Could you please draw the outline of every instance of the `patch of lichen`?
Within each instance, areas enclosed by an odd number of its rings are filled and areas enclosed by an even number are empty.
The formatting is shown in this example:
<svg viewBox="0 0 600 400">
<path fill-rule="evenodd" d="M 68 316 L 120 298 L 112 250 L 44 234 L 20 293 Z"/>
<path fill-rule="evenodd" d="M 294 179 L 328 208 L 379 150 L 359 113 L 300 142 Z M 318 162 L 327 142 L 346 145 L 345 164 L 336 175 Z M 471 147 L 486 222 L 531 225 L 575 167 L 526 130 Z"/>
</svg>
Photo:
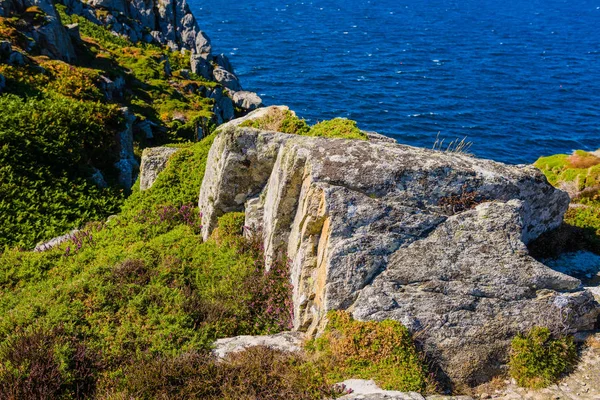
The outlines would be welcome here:
<svg viewBox="0 0 600 400">
<path fill-rule="evenodd" d="M 400 322 L 392 320 L 376 321 L 355 321 L 350 314 L 344 311 L 333 311 L 328 314 L 328 324 L 323 335 L 308 343 L 307 350 L 315 355 L 317 362 L 326 364 L 327 375 L 331 382 L 337 382 L 352 378 L 365 379 L 374 379 L 383 389 L 390 390 L 425 392 L 435 392 L 435 384 L 429 373 L 423 355 L 418 351 L 408 330 Z"/>
</svg>

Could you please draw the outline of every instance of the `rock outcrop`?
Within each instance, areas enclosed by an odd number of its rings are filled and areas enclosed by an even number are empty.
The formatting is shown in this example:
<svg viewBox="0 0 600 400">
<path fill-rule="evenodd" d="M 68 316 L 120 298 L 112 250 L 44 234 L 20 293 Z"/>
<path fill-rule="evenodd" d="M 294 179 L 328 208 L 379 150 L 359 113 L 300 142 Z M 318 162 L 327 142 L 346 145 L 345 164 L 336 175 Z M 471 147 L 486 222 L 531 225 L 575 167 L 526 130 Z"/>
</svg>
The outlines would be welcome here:
<svg viewBox="0 0 600 400">
<path fill-rule="evenodd" d="M 145 190 L 150 188 L 157 178 L 159 173 L 166 168 L 167 162 L 171 156 L 177 152 L 178 148 L 168 147 L 157 147 L 155 148 L 148 148 L 143 151 L 140 170 L 140 190 Z"/>
<path fill-rule="evenodd" d="M 581 288 L 581 281 L 548 268 L 528 255 L 527 243 L 559 225 L 570 201 L 567 194 L 552 187 L 538 170 L 530 166 L 512 166 L 459 154 L 422 149 L 377 140 L 363 141 L 306 137 L 239 127 L 240 122 L 263 115 L 269 109 L 263 109 L 221 127 L 210 151 L 199 200 L 204 238 L 208 237 L 220 215 L 232 211 L 245 210 L 247 223 L 262 234 L 267 259 L 284 251 L 291 260 L 295 329 L 317 335 L 323 328 L 328 310 L 347 309 L 358 319 L 397 319 L 418 335 L 428 353 L 451 379 L 472 383 L 484 381 L 497 373 L 504 363 L 509 340 L 517 333 L 539 324 L 565 332 L 592 328 L 599 310 L 591 294 Z"/>
<path fill-rule="evenodd" d="M 91 21 L 108 27 L 117 34 L 129 37 L 132 41 L 157 42 L 168 46 L 174 50 L 186 49 L 199 54 L 210 54 L 211 50 L 210 40 L 200 29 L 194 16 L 191 12 L 186 0 L 161 0 L 141 1 L 119 0 L 91 0 L 86 2 L 79 0 L 62 0 L 68 11 L 85 17 Z"/>
<path fill-rule="evenodd" d="M 27 29 L 27 34 L 40 47 L 42 54 L 67 61 L 72 61 L 75 57 L 75 53 L 71 38 L 63 25 L 52 1 L 48 0 L 5 0 L 0 3 L 0 16 L 4 17 L 8 17 L 16 13 L 21 14 L 31 7 L 35 7 L 41 14 L 37 17 L 41 18 Z"/>
</svg>

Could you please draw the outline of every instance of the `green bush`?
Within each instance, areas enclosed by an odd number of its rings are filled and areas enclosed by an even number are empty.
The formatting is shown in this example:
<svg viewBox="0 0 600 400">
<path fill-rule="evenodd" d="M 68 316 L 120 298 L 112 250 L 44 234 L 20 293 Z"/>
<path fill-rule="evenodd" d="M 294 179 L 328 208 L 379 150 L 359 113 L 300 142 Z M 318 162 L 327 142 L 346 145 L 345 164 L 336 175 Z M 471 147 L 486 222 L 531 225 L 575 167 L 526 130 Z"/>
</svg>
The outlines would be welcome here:
<svg viewBox="0 0 600 400">
<path fill-rule="evenodd" d="M 519 386 L 530 388 L 543 388 L 556 383 L 561 375 L 569 371 L 577 361 L 577 352 L 572 337 L 553 338 L 551 333 L 547 328 L 535 327 L 526 335 L 519 335 L 512 340 L 509 367 L 510 375 L 516 380 Z"/>
<path fill-rule="evenodd" d="M 62 97 L 36 98 L 25 100 L 13 95 L 0 96 L 0 199 L 0 212 L 3 216 L 0 226 L 0 247 L 17 245 L 29 248 L 40 240 L 56 236 L 76 227 L 86 221 L 103 218 L 117 211 L 122 200 L 122 191 L 113 188 L 101 189 L 89 180 L 93 172 L 91 165 L 104 171 L 109 179 L 117 174 L 113 166 L 116 154 L 112 149 L 116 146 L 115 137 L 123 119 L 117 107 L 91 102 L 76 101 Z"/>
<path fill-rule="evenodd" d="M 331 381 L 340 381 L 351 378 L 368 379 L 374 379 L 383 389 L 405 391 L 430 392 L 434 390 L 434 383 L 429 374 L 423 355 L 419 353 L 407 329 L 399 321 L 387 320 L 379 322 L 373 321 L 362 322 L 354 320 L 349 313 L 341 311 L 333 311 L 328 314 L 329 321 L 324 334 L 308 345 L 308 349 L 316 353 L 319 360 L 327 365 L 328 377 Z"/>
<path fill-rule="evenodd" d="M 355 121 L 350 120 L 343 118 L 333 118 L 335 119 L 320 122 L 313 126 L 307 134 L 309 136 L 314 136 L 334 138 L 354 139 L 363 140 L 368 140 L 368 136 L 358 128 Z"/>
</svg>

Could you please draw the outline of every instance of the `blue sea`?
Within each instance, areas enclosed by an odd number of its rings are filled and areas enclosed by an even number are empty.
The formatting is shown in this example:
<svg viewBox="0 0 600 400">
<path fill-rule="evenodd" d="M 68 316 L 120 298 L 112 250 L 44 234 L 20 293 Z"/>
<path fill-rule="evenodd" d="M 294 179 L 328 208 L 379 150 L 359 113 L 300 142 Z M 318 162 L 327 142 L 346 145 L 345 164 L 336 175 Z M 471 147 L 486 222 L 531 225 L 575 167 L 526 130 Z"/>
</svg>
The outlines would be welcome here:
<svg viewBox="0 0 600 400">
<path fill-rule="evenodd" d="M 430 148 L 438 135 L 447 141 L 465 137 L 474 143 L 470 151 L 478 156 L 511 163 L 532 163 L 540 156 L 580 149 L 594 150 L 600 147 L 600 0 L 379 0 L 283 1 L 271 0 L 237 1 L 225 0 L 189 0 L 192 10 L 212 40 L 214 52 L 228 54 L 245 90 L 257 91 L 267 105 L 286 104 L 311 123 L 335 117 L 346 117 L 356 120 L 362 129 L 375 131 L 396 138 L 398 142 Z"/>
</svg>

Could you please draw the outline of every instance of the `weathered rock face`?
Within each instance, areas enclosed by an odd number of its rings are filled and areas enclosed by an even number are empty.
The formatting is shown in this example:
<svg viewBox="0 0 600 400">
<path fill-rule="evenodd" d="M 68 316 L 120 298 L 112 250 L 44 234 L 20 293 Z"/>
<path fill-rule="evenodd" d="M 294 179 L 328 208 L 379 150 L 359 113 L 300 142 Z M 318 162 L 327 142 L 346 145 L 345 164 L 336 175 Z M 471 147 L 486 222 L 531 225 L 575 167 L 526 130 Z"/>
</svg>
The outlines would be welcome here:
<svg viewBox="0 0 600 400">
<path fill-rule="evenodd" d="M 140 170 L 140 190 L 145 190 L 150 188 L 157 178 L 159 173 L 166 168 L 167 162 L 172 155 L 177 152 L 178 148 L 166 147 L 157 147 L 155 148 L 148 148 L 143 151 Z"/>
<path fill-rule="evenodd" d="M 186 0 L 154 0 L 148 1 L 132 0 L 92 0 L 85 2 L 78 0 L 61 0 L 70 12 L 84 16 L 93 22 L 109 26 L 114 32 L 129 37 L 133 42 L 144 41 L 155 41 L 169 46 L 174 50 L 185 49 L 200 54 L 211 54 L 210 40 L 199 28 L 197 22 L 190 10 Z M 96 13 L 99 9 L 102 13 Z"/>
<path fill-rule="evenodd" d="M 349 309 L 357 319 L 397 319 L 419 335 L 429 355 L 435 358 L 452 379 L 474 383 L 491 377 L 503 363 L 509 341 L 513 335 L 534 325 L 543 325 L 566 331 L 592 328 L 598 312 L 591 293 L 580 289 L 580 281 L 552 270 L 529 256 L 526 244 L 544 232 L 558 226 L 569 203 L 568 195 L 551 187 L 538 169 L 527 166 L 511 166 L 458 154 L 440 152 L 389 143 L 382 140 L 362 141 L 305 137 L 238 127 L 243 120 L 257 118 L 269 109 L 262 109 L 222 127 L 210 151 L 199 202 L 203 218 L 203 235 L 208 238 L 218 216 L 230 211 L 245 210 L 247 222 L 262 233 L 267 257 L 274 257 L 280 251 L 285 251 L 290 259 L 296 329 L 316 333 L 323 328 L 327 311 L 334 309 Z"/>
<path fill-rule="evenodd" d="M 28 7 L 37 6 L 44 14 L 45 23 L 34 26 L 30 33 L 32 37 L 42 50 L 42 53 L 51 57 L 69 61 L 74 59 L 75 53 L 71 38 L 67 31 L 63 26 L 56 10 L 53 2 L 49 0 L 5 0 L 0 3 L 0 16 L 8 17 L 14 13 L 23 13 Z"/>
</svg>

